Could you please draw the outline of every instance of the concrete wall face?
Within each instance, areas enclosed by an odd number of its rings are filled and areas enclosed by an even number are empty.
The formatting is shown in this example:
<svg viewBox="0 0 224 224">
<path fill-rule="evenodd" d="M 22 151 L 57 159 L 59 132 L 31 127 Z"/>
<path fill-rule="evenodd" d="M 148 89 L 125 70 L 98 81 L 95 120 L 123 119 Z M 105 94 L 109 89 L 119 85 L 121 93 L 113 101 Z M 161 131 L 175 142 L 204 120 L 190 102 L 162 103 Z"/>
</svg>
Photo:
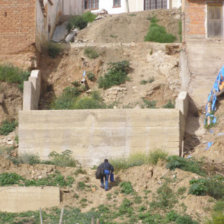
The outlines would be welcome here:
<svg viewBox="0 0 224 224">
<path fill-rule="evenodd" d="M 39 101 L 41 88 L 41 78 L 40 71 L 38 70 L 33 70 L 30 75 L 29 80 L 24 82 L 23 99 L 23 110 L 37 110 L 38 108 Z"/>
<path fill-rule="evenodd" d="M 7 212 L 19 213 L 22 212 L 39 210 L 41 208 L 48 208 L 56 206 L 59 206 L 60 202 L 60 191 L 58 187 L 43 187 L 45 188 L 39 187 L 0 187 L 0 211 Z"/>
<path fill-rule="evenodd" d="M 36 14 L 35 7 L 35 0 L 0 0 L 0 54 L 15 53 L 23 50 L 28 48 L 35 43 L 35 27 L 36 22 L 35 15 Z"/>
<path fill-rule="evenodd" d="M 55 0 L 53 1 L 53 5 L 50 4 L 49 1 L 43 1 L 44 7 L 45 10 L 43 11 L 39 0 L 37 0 L 36 3 L 36 45 L 39 50 L 41 50 L 41 46 L 52 37 L 55 27 L 58 21 L 60 16 L 62 13 L 62 0 Z"/>
<path fill-rule="evenodd" d="M 83 1 L 79 0 L 62 0 L 62 9 L 63 15 L 79 15 L 83 13 Z"/>
<path fill-rule="evenodd" d="M 67 149 L 73 151 L 73 156 L 77 159 L 84 165 L 91 166 L 97 164 L 105 158 L 127 157 L 129 155 L 138 152 L 148 152 L 151 150 L 162 149 L 171 154 L 179 155 L 180 130 L 179 121 L 180 123 L 179 111 L 173 109 L 143 110 L 81 110 L 59 111 L 21 111 L 19 115 L 19 154 L 30 153 L 39 154 L 42 159 L 48 159 L 49 152 L 54 151 L 60 153 Z"/>
</svg>

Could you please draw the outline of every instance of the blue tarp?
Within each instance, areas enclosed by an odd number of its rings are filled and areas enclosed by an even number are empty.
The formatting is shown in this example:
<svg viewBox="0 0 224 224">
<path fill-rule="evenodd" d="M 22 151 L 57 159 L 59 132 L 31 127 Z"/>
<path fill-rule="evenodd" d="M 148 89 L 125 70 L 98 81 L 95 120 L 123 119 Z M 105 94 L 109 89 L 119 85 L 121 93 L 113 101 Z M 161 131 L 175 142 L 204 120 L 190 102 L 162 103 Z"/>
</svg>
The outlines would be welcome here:
<svg viewBox="0 0 224 224">
<path fill-rule="evenodd" d="M 211 121 L 214 125 L 216 122 L 216 117 L 213 115 L 216 110 L 217 93 L 221 92 L 220 91 L 219 87 L 222 81 L 224 81 L 224 66 L 223 66 L 220 71 L 216 79 L 212 89 L 208 97 L 208 100 L 206 106 L 206 114 L 205 125 L 207 122 L 207 118 L 210 117 L 211 119 Z M 208 110 L 208 106 L 210 102 L 211 106 L 211 111 L 209 114 Z"/>
</svg>

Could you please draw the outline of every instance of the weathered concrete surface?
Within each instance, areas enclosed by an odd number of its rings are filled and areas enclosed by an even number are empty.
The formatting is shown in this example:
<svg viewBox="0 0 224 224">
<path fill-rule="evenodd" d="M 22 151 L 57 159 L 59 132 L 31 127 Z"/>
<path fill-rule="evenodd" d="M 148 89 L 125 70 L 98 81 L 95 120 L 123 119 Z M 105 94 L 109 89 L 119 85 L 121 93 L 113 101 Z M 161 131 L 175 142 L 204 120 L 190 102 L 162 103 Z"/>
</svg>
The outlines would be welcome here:
<svg viewBox="0 0 224 224">
<path fill-rule="evenodd" d="M 48 208 L 56 206 L 58 206 L 60 202 L 60 191 L 58 187 L 17 187 L 11 186 L 13 187 L 0 187 L 0 211 L 9 212 L 13 212 L 17 213 L 18 212 L 33 211 L 38 210 L 41 208 Z"/>
<path fill-rule="evenodd" d="M 196 105 L 200 107 L 206 105 L 208 95 L 213 86 L 213 84 L 217 76 L 219 71 L 224 63 L 224 46 L 223 41 L 211 40 L 188 40 L 186 46 L 188 62 L 189 69 L 191 74 L 190 80 L 190 84 L 188 92 L 196 104 Z"/>
<path fill-rule="evenodd" d="M 38 109 L 39 100 L 40 96 L 41 84 L 41 78 L 40 71 L 38 70 L 33 70 L 30 75 L 29 80 L 24 82 L 23 99 L 23 110 L 34 110 Z"/>
<path fill-rule="evenodd" d="M 110 158 L 125 157 L 133 153 L 140 152 L 148 152 L 151 150 L 162 149 L 171 154 L 179 155 L 180 129 L 180 118 L 179 111 L 174 109 L 128 109 L 126 110 L 85 110 L 51 111 L 20 111 L 19 116 L 19 154 L 26 153 L 32 153 L 39 154 L 42 159 L 48 159 L 48 156 L 51 151 L 61 152 L 67 149 L 71 150 L 75 158 L 79 160 L 82 164 L 91 166 L 97 164 L 106 157 Z"/>
</svg>

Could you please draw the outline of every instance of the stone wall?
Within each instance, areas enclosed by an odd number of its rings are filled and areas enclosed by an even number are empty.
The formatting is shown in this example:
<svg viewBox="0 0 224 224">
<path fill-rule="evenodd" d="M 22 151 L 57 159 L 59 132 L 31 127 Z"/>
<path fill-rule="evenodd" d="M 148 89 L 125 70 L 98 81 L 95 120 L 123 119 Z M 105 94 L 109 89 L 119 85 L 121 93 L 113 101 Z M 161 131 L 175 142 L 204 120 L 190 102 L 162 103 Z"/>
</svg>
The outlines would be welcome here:
<svg viewBox="0 0 224 224">
<path fill-rule="evenodd" d="M 36 0 L 0 0 L 0 54 L 14 53 L 29 48 L 33 44 L 35 44 L 35 37 L 36 21 L 35 17 L 36 13 L 35 8 L 35 4 Z"/>
<path fill-rule="evenodd" d="M 38 108 L 39 101 L 41 88 L 41 78 L 40 71 L 38 70 L 33 70 L 30 75 L 29 80 L 24 82 L 23 99 L 23 110 L 37 110 Z"/>
<path fill-rule="evenodd" d="M 17 213 L 29 211 L 35 211 L 40 209 L 41 208 L 48 208 L 52 207 L 59 206 L 60 202 L 60 191 L 58 187 L 25 187 L 11 186 L 9 187 L 0 187 L 0 211 L 5 212 L 10 212 Z"/>
<path fill-rule="evenodd" d="M 74 157 L 80 161 L 84 165 L 91 166 L 97 164 L 105 158 L 109 158 L 126 157 L 133 153 L 144 152 L 146 153 L 152 150 L 161 149 L 166 151 L 171 154 L 179 155 L 180 143 L 180 118 L 179 111 L 174 109 L 131 109 L 123 110 L 117 109 L 115 110 L 93 110 L 37 111 L 20 111 L 19 116 L 19 154 L 27 153 L 38 154 L 41 159 L 47 159 L 50 152 L 55 151 L 60 153 L 68 149 L 72 151 Z"/>
</svg>

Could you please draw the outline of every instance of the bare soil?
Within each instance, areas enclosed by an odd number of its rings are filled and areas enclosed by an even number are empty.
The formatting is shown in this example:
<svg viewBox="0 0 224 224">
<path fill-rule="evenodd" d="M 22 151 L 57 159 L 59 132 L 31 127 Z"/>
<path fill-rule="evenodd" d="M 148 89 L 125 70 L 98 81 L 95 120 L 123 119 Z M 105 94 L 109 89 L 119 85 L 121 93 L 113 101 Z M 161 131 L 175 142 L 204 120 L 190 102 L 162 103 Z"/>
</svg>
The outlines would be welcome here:
<svg viewBox="0 0 224 224">
<path fill-rule="evenodd" d="M 150 19 L 155 16 L 158 20 L 158 24 L 163 26 L 166 28 L 167 32 L 171 33 L 177 37 L 177 41 L 179 41 L 179 37 L 178 34 L 179 30 L 178 25 L 180 18 L 180 10 L 152 10 L 150 11 L 146 11 L 135 13 L 124 14 L 114 15 L 108 15 L 102 19 L 92 22 L 87 28 L 83 30 L 78 34 L 77 41 L 91 42 L 100 43 L 114 43 L 121 42 L 125 43 L 136 42 L 143 42 L 146 34 L 148 30 L 150 23 Z"/>
</svg>

